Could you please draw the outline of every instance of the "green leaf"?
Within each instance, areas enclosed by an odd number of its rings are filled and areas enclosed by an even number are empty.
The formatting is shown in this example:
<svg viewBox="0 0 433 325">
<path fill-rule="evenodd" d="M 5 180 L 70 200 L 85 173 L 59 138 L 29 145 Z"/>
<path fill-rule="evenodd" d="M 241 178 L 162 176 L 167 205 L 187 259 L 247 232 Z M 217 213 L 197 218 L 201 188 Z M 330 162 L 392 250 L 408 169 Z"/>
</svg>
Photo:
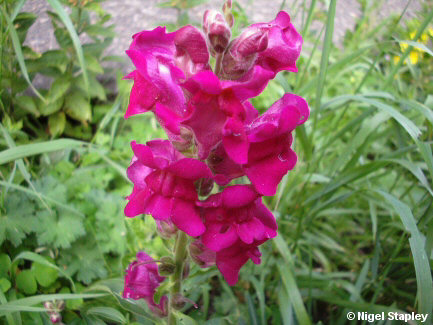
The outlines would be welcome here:
<svg viewBox="0 0 433 325">
<path fill-rule="evenodd" d="M 62 134 L 65 128 L 66 122 L 66 116 L 64 112 L 59 112 L 57 113 L 49 116 L 48 123 L 49 131 L 52 136 L 58 136 Z"/>
<path fill-rule="evenodd" d="M 6 278 L 2 277 L 1 279 L 0 277 L 0 291 L 4 293 L 5 293 L 10 289 L 11 285 L 10 281 Z"/>
<path fill-rule="evenodd" d="M 16 281 L 17 288 L 22 292 L 29 295 L 36 293 L 37 287 L 37 285 L 35 277 L 32 271 L 30 270 L 25 270 L 20 272 L 17 276 L 15 281 Z"/>
<path fill-rule="evenodd" d="M 70 276 L 75 275 L 78 280 L 90 285 L 93 279 L 104 278 L 107 274 L 107 270 L 106 272 L 104 257 L 99 250 L 95 249 L 96 244 L 93 240 L 89 240 L 82 243 L 77 243 L 73 245 L 70 250 L 67 251 L 68 254 L 63 255 L 60 261 L 65 270 Z"/>
<path fill-rule="evenodd" d="M 89 54 L 85 54 L 86 63 L 89 71 L 93 72 L 97 74 L 101 74 L 105 71 L 104 70 L 97 59 L 93 56 Z"/>
<path fill-rule="evenodd" d="M 15 263 L 21 259 L 29 260 L 34 262 L 40 265 L 45 267 L 49 267 L 50 269 L 55 270 L 63 276 L 67 278 L 71 284 L 73 290 L 75 291 L 75 285 L 73 281 L 64 271 L 54 264 L 52 263 L 42 256 L 32 252 L 27 251 L 23 251 L 25 252 L 22 252 L 14 258 L 14 263 Z"/>
<path fill-rule="evenodd" d="M 0 305 L 0 317 L 16 311 L 33 311 L 46 312 L 46 308 L 35 307 L 31 307 L 31 306 L 42 303 L 46 301 L 59 300 L 63 300 L 78 299 L 82 298 L 84 299 L 99 298 L 109 295 L 106 293 L 86 293 L 84 294 L 61 294 L 39 295 L 33 296 L 11 301 L 7 303 Z"/>
<path fill-rule="evenodd" d="M 39 245 L 49 245 L 58 248 L 69 248 L 76 239 L 85 234 L 85 230 L 82 221 L 78 218 L 65 212 L 60 213 L 57 215 L 48 211 L 41 211 L 36 214 L 36 219 L 38 223 L 34 230 L 36 232 Z"/>
<path fill-rule="evenodd" d="M 5 11 L 3 7 L 1 7 L 1 11 L 8 25 L 9 32 L 18 62 L 22 73 L 24 78 L 27 82 L 35 94 L 43 101 L 45 101 L 44 97 L 39 93 L 33 85 L 28 74 L 27 68 L 25 63 L 20 41 L 16 30 L 14 25 Z"/>
<path fill-rule="evenodd" d="M 32 268 L 33 274 L 34 274 L 37 281 L 41 286 L 46 287 L 50 286 L 51 284 L 55 282 L 58 276 L 58 271 L 55 269 L 46 265 L 35 262 L 32 264 Z"/>
<path fill-rule="evenodd" d="M 9 194 L 5 204 L 6 214 L 1 216 L 0 217 L 0 245 L 6 240 L 10 241 L 16 248 L 28 234 L 32 231 L 35 224 L 32 215 L 32 211 L 34 208 L 33 204 L 27 198 L 11 192 Z"/>
<path fill-rule="evenodd" d="M 273 242 L 279 251 L 285 261 L 285 265 L 281 264 L 278 264 L 278 269 L 284 285 L 288 297 L 289 297 L 299 323 L 307 325 L 311 324 L 311 321 L 306 310 L 298 287 L 293 272 L 294 266 L 291 254 L 285 242 L 281 235 L 280 235 L 273 239 Z"/>
<path fill-rule="evenodd" d="M 81 146 L 85 144 L 84 142 L 76 140 L 68 139 L 57 139 L 57 140 L 35 143 L 23 145 L 8 149 L 0 152 L 0 165 L 19 159 L 27 157 L 34 155 L 72 148 Z"/>
<path fill-rule="evenodd" d="M 33 98 L 29 96 L 24 95 L 22 96 L 16 97 L 15 101 L 18 106 L 39 118 L 40 114 L 38 110 L 35 102 Z"/>
<path fill-rule="evenodd" d="M 376 192 L 383 196 L 393 207 L 400 217 L 406 229 L 410 234 L 409 242 L 414 262 L 418 291 L 418 299 L 419 307 L 418 312 L 421 314 L 425 314 L 429 315 L 427 322 L 430 322 L 433 306 L 433 291 L 432 289 L 433 285 L 431 269 L 429 263 L 429 259 L 426 255 L 424 247 L 424 240 L 417 226 L 416 220 L 415 220 L 409 207 L 405 204 L 397 199 L 393 196 L 383 191 L 377 190 Z"/>
<path fill-rule="evenodd" d="M 67 115 L 74 119 L 82 122 L 83 123 L 90 121 L 92 116 L 91 107 L 88 101 L 80 92 L 76 91 L 67 96 L 65 99 L 65 108 Z"/>
<path fill-rule="evenodd" d="M 48 116 L 58 111 L 62 108 L 64 101 L 64 97 L 60 97 L 55 100 L 45 103 L 42 101 L 38 101 L 38 109 L 42 116 Z"/>
<path fill-rule="evenodd" d="M 92 315 L 97 316 L 108 321 L 112 321 L 116 323 L 117 324 L 124 324 L 128 323 L 124 315 L 117 310 L 113 308 L 109 307 L 93 307 L 89 309 L 88 308 L 87 313 L 88 315 Z"/>
<path fill-rule="evenodd" d="M 46 0 L 56 12 L 68 31 L 72 40 L 81 68 L 82 72 L 84 76 L 84 80 L 87 90 L 89 85 L 87 72 L 86 65 L 80 40 L 72 22 L 70 18 L 58 0 Z"/>
<path fill-rule="evenodd" d="M 80 299 L 75 299 L 67 300 L 66 303 L 66 307 L 71 310 L 77 310 L 83 305 L 84 301 L 82 298 L 78 298 Z M 64 287 L 58 292 L 63 294 L 66 293 L 70 293 L 70 289 L 66 287 Z"/>
<path fill-rule="evenodd" d="M 0 255 L 0 277 L 6 276 L 7 277 L 10 270 L 11 265 L 11 261 L 9 256 L 7 254 L 3 253 L 1 254 Z"/>
<path fill-rule="evenodd" d="M 48 95 L 48 99 L 51 103 L 55 101 L 64 95 L 69 88 L 71 84 L 71 82 L 68 77 L 62 77 L 55 79 L 51 85 L 50 88 Z"/>
</svg>

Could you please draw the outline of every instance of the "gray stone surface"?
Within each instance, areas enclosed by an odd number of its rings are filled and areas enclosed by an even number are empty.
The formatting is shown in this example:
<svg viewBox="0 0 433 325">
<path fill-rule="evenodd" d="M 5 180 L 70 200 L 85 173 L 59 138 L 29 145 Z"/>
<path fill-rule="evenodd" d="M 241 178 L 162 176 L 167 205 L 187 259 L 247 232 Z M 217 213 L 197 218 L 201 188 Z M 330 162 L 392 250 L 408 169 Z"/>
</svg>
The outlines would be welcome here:
<svg viewBox="0 0 433 325">
<path fill-rule="evenodd" d="M 160 8 L 156 5 L 166 0 L 107 0 L 101 4 L 105 10 L 112 15 L 112 21 L 115 25 L 116 37 L 108 50 L 108 54 L 120 55 L 125 57 L 124 51 L 128 48 L 132 35 L 144 29 L 151 29 L 165 22 L 175 23 L 177 15 L 177 10 L 172 8 Z M 50 8 L 45 0 L 32 0 L 27 2 L 22 10 L 36 12 L 39 17 L 29 31 L 26 41 L 35 51 L 42 51 L 54 48 L 58 46 L 53 34 L 50 21 L 45 11 Z M 361 14 L 360 7 L 357 0 L 338 0 L 337 7 L 334 34 L 334 41 L 340 42 L 348 29 L 353 30 L 357 19 Z M 251 22 L 259 22 L 272 20 L 280 8 L 282 0 L 237 0 L 249 15 Z M 385 0 L 383 5 L 374 16 L 376 23 L 393 13 L 401 13 L 408 0 Z M 224 0 L 209 0 L 207 3 L 194 8 L 189 11 L 190 18 L 194 21 L 201 22 L 201 17 L 205 9 L 210 8 L 220 9 Z M 284 8 L 292 17 L 295 27 L 301 30 L 302 11 L 291 10 L 294 5 L 302 3 L 302 0 L 287 0 Z M 421 9 L 422 0 L 412 0 L 405 17 L 415 17 L 417 12 Z M 325 9 L 325 1 L 318 1 L 319 8 Z M 321 25 L 316 23 L 313 28 L 319 29 Z"/>
</svg>

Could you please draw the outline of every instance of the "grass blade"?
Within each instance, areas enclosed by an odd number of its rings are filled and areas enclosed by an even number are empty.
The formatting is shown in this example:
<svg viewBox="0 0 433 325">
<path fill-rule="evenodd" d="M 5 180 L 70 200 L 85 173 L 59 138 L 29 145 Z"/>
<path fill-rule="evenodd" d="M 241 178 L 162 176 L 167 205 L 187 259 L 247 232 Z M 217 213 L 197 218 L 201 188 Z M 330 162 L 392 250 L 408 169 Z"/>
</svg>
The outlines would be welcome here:
<svg viewBox="0 0 433 325">
<path fill-rule="evenodd" d="M 31 144 L 22 145 L 2 151 L 0 153 L 0 165 L 19 159 L 39 154 L 51 152 L 70 148 L 79 147 L 87 144 L 81 141 L 69 139 L 57 139 L 57 140 L 42 142 Z"/>
<path fill-rule="evenodd" d="M 305 325 L 311 324 L 311 321 L 306 310 L 303 300 L 292 271 L 294 267 L 290 252 L 286 244 L 281 236 L 277 236 L 273 241 L 283 258 L 286 263 L 284 269 L 282 265 L 278 264 L 278 269 L 283 281 L 284 286 L 292 304 L 295 313 L 299 323 Z"/>
<path fill-rule="evenodd" d="M 64 9 L 58 0 L 46 0 L 50 5 L 56 12 L 68 31 L 72 40 L 78 59 L 80 65 L 82 70 L 85 85 L 87 92 L 89 87 L 89 81 L 85 61 L 83 51 L 80 40 L 71 20 L 69 16 Z"/>
<path fill-rule="evenodd" d="M 318 116 L 321 104 L 321 99 L 323 92 L 325 84 L 328 65 L 332 43 L 334 27 L 334 23 L 336 11 L 336 6 L 337 0 L 331 0 L 329 5 L 326 28 L 324 43 L 321 59 L 319 78 L 317 86 L 315 102 L 315 109 L 312 113 L 313 129 L 311 137 L 312 139 L 316 128 Z"/>
<path fill-rule="evenodd" d="M 27 68 L 25 62 L 19 38 L 16 30 L 13 24 L 13 22 L 9 17 L 6 12 L 2 7 L 1 11 L 8 25 L 9 32 L 12 42 L 18 63 L 24 78 L 29 85 L 33 92 L 44 102 L 46 102 L 45 98 L 41 95 L 33 85 L 28 74 Z"/>
<path fill-rule="evenodd" d="M 406 229 L 411 235 L 409 241 L 413 257 L 417 283 L 419 298 L 419 305 L 418 312 L 422 314 L 428 314 L 429 316 L 427 322 L 431 319 L 431 315 L 433 307 L 433 287 L 432 276 L 428 258 L 424 248 L 424 242 L 415 220 L 409 207 L 405 204 L 397 199 L 393 196 L 383 191 L 377 190 L 376 192 L 383 196 L 393 207 L 400 217 Z"/>
</svg>

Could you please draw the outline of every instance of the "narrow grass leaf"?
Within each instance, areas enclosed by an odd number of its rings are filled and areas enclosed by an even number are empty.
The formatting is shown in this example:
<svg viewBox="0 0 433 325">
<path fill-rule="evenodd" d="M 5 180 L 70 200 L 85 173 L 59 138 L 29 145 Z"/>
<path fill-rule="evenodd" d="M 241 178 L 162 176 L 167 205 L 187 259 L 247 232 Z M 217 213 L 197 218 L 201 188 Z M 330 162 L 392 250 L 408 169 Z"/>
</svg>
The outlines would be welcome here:
<svg viewBox="0 0 433 325">
<path fill-rule="evenodd" d="M 283 281 L 284 286 L 292 304 L 295 313 L 299 323 L 305 325 L 311 324 L 311 321 L 309 317 L 302 299 L 302 297 L 293 274 L 294 267 L 292 259 L 291 254 L 286 244 L 281 236 L 277 236 L 273 241 L 283 258 L 285 262 L 286 262 L 284 266 L 278 263 L 278 269 Z"/>
<path fill-rule="evenodd" d="M 334 23 L 336 11 L 336 6 L 337 0 L 330 0 L 330 2 L 327 17 L 326 29 L 325 33 L 324 46 L 323 45 L 321 60 L 319 76 L 316 93 L 315 104 L 315 109 L 313 112 L 313 130 L 311 138 L 313 138 L 314 131 L 316 128 L 318 116 L 321 104 L 321 99 L 323 92 L 325 84 L 328 65 L 330 53 L 332 45 L 334 27 Z"/>
<path fill-rule="evenodd" d="M 411 236 L 409 241 L 414 262 L 419 298 L 419 305 L 418 312 L 422 314 L 429 314 L 428 323 L 430 322 L 433 305 L 433 287 L 432 276 L 428 258 L 424 248 L 424 241 L 418 228 L 414 217 L 409 207 L 404 203 L 387 193 L 380 190 L 375 191 L 383 196 L 392 206 L 400 217 L 403 224 Z"/>
<path fill-rule="evenodd" d="M 85 145 L 87 144 L 81 141 L 69 139 L 58 139 L 56 140 L 36 143 L 30 144 L 21 145 L 14 148 L 7 149 L 0 152 L 0 165 L 19 159 L 39 154 L 78 147 Z"/>
<path fill-rule="evenodd" d="M 117 310 L 113 308 L 109 307 L 93 307 L 87 310 L 87 315 L 93 315 L 109 321 L 115 322 L 115 324 L 124 324 L 128 323 L 124 315 Z"/>
<path fill-rule="evenodd" d="M 80 40 L 71 20 L 69 16 L 64 9 L 61 4 L 58 0 L 46 0 L 50 5 L 56 12 L 68 31 L 72 40 L 78 59 L 80 65 L 82 70 L 85 86 L 88 93 L 89 87 L 89 80 L 86 67 L 83 51 Z"/>
<path fill-rule="evenodd" d="M 107 293 L 88 293 L 84 294 L 56 294 L 38 295 L 30 297 L 22 298 L 17 300 L 11 301 L 5 304 L 0 305 L 0 316 L 3 316 L 9 313 L 19 311 L 47 311 L 43 308 L 33 307 L 31 306 L 42 303 L 46 301 L 59 300 L 82 299 L 88 299 L 99 298 L 104 297 L 108 295 Z"/>
<path fill-rule="evenodd" d="M 13 22 L 9 17 L 3 8 L 0 9 L 8 25 L 9 33 L 11 38 L 15 53 L 19 66 L 24 78 L 29 85 L 32 90 L 42 101 L 46 102 L 45 98 L 41 95 L 33 85 L 28 74 L 27 68 L 25 62 L 19 38 Z"/>
</svg>

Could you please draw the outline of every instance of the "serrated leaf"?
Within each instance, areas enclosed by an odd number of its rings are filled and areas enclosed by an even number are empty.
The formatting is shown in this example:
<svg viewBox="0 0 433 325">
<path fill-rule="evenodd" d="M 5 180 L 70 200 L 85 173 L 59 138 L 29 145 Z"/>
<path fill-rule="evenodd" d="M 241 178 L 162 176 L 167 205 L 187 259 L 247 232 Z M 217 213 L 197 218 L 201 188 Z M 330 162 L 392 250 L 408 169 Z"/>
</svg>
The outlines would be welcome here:
<svg viewBox="0 0 433 325">
<path fill-rule="evenodd" d="M 31 268 L 36 279 L 39 284 L 44 287 L 47 287 L 54 283 L 58 277 L 58 271 L 46 265 L 35 262 L 34 261 Z"/>
<path fill-rule="evenodd" d="M 42 211 L 35 214 L 39 224 L 35 228 L 39 245 L 49 245 L 58 248 L 69 248 L 76 239 L 85 234 L 85 230 L 82 222 L 78 216 L 70 215 L 64 212 L 58 214 L 54 213 L 50 213 L 49 211 Z"/>
<path fill-rule="evenodd" d="M 84 95 L 80 92 L 76 91 L 68 95 L 65 99 L 65 105 L 66 114 L 70 117 L 83 123 L 91 120 L 92 116 L 91 108 L 90 104 Z"/>
<path fill-rule="evenodd" d="M 31 113 L 37 117 L 41 116 L 40 115 L 40 113 L 38 110 L 35 102 L 33 98 L 29 96 L 23 95 L 24 96 L 20 96 L 15 99 L 17 105 L 23 109 Z"/>
<path fill-rule="evenodd" d="M 96 243 L 93 241 L 86 241 L 86 243 L 75 244 L 71 249 L 66 252 L 69 254 L 65 254 L 61 260 L 61 264 L 65 267 L 65 271 L 71 276 L 75 274 L 77 279 L 87 284 L 91 283 L 94 279 L 106 277 L 107 273 L 103 255 L 97 250 L 95 248 Z"/>
<path fill-rule="evenodd" d="M 31 270 L 25 270 L 20 272 L 17 276 L 15 281 L 16 283 L 17 288 L 22 292 L 29 295 L 36 293 L 37 287 L 36 279 L 35 279 L 34 275 Z"/>
<path fill-rule="evenodd" d="M 49 116 L 48 123 L 49 131 L 52 136 L 58 136 L 62 134 L 65 128 L 66 122 L 66 116 L 64 112 L 59 112 L 57 113 Z"/>
<path fill-rule="evenodd" d="M 19 245 L 26 236 L 26 235 L 32 231 L 34 225 L 34 221 L 32 217 L 32 213 L 34 206 L 25 196 L 21 196 L 14 192 L 10 192 L 5 204 L 6 211 L 6 215 L 0 216 L 0 245 L 6 240 L 10 241 L 16 248 Z"/>
</svg>

